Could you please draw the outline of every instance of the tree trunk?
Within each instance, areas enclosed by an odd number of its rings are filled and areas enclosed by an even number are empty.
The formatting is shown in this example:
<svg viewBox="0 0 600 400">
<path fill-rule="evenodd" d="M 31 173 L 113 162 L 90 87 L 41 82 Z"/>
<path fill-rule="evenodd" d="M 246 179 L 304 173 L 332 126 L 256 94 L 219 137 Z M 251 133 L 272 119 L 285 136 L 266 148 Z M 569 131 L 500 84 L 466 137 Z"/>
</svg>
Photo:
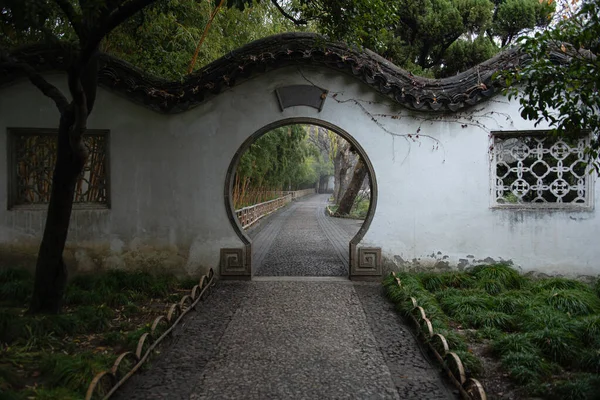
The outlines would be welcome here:
<svg viewBox="0 0 600 400">
<path fill-rule="evenodd" d="M 337 213 L 341 215 L 348 215 L 350 212 L 354 203 L 355 199 L 359 192 L 367 174 L 367 169 L 361 158 L 359 158 L 353 173 L 352 179 L 346 191 L 340 201 Z"/>
<path fill-rule="evenodd" d="M 339 199 L 340 185 L 340 179 L 341 157 L 340 151 L 338 149 L 338 153 L 335 155 L 334 160 L 334 189 L 333 193 L 334 203 L 338 204 L 337 203 Z"/>
<path fill-rule="evenodd" d="M 34 289 L 28 313 L 59 313 L 67 280 L 67 270 L 63 260 L 63 253 L 67 237 L 76 183 L 85 163 L 85 154 L 76 154 L 70 144 L 69 133 L 74 123 L 73 112 L 71 108 L 61 116 L 58 135 L 57 157 L 53 176 L 51 194 L 47 212 L 45 228 L 37 259 Z"/>
<path fill-rule="evenodd" d="M 334 201 L 337 205 L 340 199 L 345 192 L 347 185 L 347 172 L 351 165 L 351 161 L 349 159 L 349 143 L 344 142 L 339 145 L 337 154 L 335 155 L 334 162 Z"/>
<path fill-rule="evenodd" d="M 358 160 L 357 155 L 348 150 L 345 154 L 343 161 L 343 175 L 340 176 L 340 190 L 337 205 L 340 202 L 346 192 L 352 178 L 352 173 Z"/>
</svg>

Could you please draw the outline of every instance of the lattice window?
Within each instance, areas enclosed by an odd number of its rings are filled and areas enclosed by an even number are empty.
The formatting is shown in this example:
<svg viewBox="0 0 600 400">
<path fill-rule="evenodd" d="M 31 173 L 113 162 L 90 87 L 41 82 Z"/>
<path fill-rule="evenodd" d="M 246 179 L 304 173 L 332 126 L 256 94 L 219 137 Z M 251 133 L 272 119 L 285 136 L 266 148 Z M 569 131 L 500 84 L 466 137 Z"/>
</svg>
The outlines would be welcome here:
<svg viewBox="0 0 600 400">
<path fill-rule="evenodd" d="M 590 169 L 586 164 L 584 151 L 589 142 L 587 137 L 575 139 L 558 139 L 551 137 L 545 132 L 495 132 L 493 136 L 493 145 L 492 149 L 493 161 L 492 165 L 494 205 L 501 207 L 585 208 L 591 206 L 592 184 Z"/>
<path fill-rule="evenodd" d="M 12 170 L 10 206 L 22 206 L 43 205 L 49 203 L 52 178 L 56 158 L 57 130 L 27 129 L 9 129 L 10 144 L 10 157 Z M 89 155 L 81 175 L 76 185 L 74 200 L 74 206 L 93 206 L 108 207 L 108 161 L 107 156 L 108 132 L 99 130 L 89 130 L 84 137 L 85 145 L 89 151 Z"/>
</svg>

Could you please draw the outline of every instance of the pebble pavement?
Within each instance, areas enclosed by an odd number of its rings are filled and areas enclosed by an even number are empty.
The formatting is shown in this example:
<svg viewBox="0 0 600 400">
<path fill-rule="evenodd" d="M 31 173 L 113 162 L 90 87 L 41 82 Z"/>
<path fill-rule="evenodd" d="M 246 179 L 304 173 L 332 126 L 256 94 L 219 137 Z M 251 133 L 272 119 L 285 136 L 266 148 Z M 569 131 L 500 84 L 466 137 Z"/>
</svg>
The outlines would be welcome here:
<svg viewBox="0 0 600 400">
<path fill-rule="evenodd" d="M 347 258 L 348 244 L 351 236 L 331 222 L 323 224 L 323 220 L 332 218 L 326 217 L 324 210 L 329 195 L 316 195 L 302 198 L 294 202 L 283 211 L 270 218 L 260 229 L 253 231 L 250 236 L 253 242 L 253 262 L 254 276 L 348 276 L 348 262 Z"/>
<path fill-rule="evenodd" d="M 385 298 L 378 283 L 355 283 L 342 279 L 324 282 L 308 280 L 304 281 L 257 281 L 243 282 L 219 281 L 210 294 L 175 332 L 173 338 L 152 361 L 151 365 L 131 378 L 115 395 L 116 399 L 427 399 L 455 399 L 452 391 L 445 385 L 438 368 L 432 366 L 416 340 Z M 254 275 L 329 276 L 347 276 L 347 266 L 329 236 L 336 235 L 334 242 L 346 243 L 361 224 L 344 222 L 336 229 L 319 219 L 318 207 L 324 207 L 325 196 L 311 196 L 287 207 L 251 233 L 255 247 L 262 236 L 258 254 L 263 259 Z"/>
</svg>

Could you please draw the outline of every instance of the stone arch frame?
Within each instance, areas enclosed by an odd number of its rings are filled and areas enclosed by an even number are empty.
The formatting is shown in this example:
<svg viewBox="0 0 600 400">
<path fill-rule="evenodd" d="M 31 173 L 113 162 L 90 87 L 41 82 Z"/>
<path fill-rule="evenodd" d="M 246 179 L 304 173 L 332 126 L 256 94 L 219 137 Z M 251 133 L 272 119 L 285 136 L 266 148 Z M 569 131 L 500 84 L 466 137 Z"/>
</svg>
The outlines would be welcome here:
<svg viewBox="0 0 600 400">
<path fill-rule="evenodd" d="M 242 156 L 252 143 L 260 137 L 270 131 L 280 127 L 297 124 L 305 124 L 316 125 L 331 130 L 349 142 L 357 151 L 364 161 L 368 171 L 370 184 L 371 199 L 367 215 L 357 234 L 350 240 L 348 249 L 349 255 L 349 263 L 348 278 L 352 278 L 358 276 L 352 272 L 357 270 L 359 259 L 357 246 L 368 230 L 374 217 L 378 198 L 377 181 L 374 168 L 366 152 L 357 140 L 350 134 L 343 129 L 331 123 L 317 118 L 307 117 L 292 117 L 278 120 L 268 124 L 256 131 L 247 138 L 238 149 L 232 158 L 225 177 L 224 196 L 225 208 L 232 227 L 245 247 L 244 266 L 250 271 L 250 275 L 244 278 L 249 279 L 253 276 L 252 263 L 252 242 L 245 232 L 235 214 L 235 210 L 231 198 L 233 186 L 233 178 Z M 373 275 L 380 276 L 379 272 L 367 275 Z"/>
</svg>

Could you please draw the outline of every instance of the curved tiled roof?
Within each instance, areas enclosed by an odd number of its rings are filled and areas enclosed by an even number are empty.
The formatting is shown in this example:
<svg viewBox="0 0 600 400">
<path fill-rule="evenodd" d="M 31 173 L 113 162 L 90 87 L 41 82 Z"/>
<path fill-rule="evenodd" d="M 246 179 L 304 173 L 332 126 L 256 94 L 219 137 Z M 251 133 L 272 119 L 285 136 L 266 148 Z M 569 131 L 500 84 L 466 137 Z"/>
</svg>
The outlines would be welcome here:
<svg viewBox="0 0 600 400">
<path fill-rule="evenodd" d="M 456 111 L 485 100 L 498 92 L 501 84 L 492 81 L 493 72 L 513 67 L 521 62 L 521 57 L 516 49 L 503 52 L 469 70 L 455 76 L 442 79 L 432 79 L 415 76 L 391 63 L 373 52 L 330 41 L 319 35 L 307 33 L 287 33 L 268 37 L 252 42 L 211 63 L 179 82 L 169 81 L 151 76 L 123 61 L 106 54 L 101 54 L 100 84 L 154 110 L 165 113 L 175 113 L 184 111 L 198 105 L 227 88 L 235 85 L 252 76 L 290 65 L 309 65 L 322 66 L 348 74 L 408 108 L 423 111 Z M 54 52 L 31 48 L 18 56 L 41 70 L 64 69 L 64 57 Z M 5 73 L 0 76 L 0 85 L 13 80 L 18 76 Z"/>
</svg>

